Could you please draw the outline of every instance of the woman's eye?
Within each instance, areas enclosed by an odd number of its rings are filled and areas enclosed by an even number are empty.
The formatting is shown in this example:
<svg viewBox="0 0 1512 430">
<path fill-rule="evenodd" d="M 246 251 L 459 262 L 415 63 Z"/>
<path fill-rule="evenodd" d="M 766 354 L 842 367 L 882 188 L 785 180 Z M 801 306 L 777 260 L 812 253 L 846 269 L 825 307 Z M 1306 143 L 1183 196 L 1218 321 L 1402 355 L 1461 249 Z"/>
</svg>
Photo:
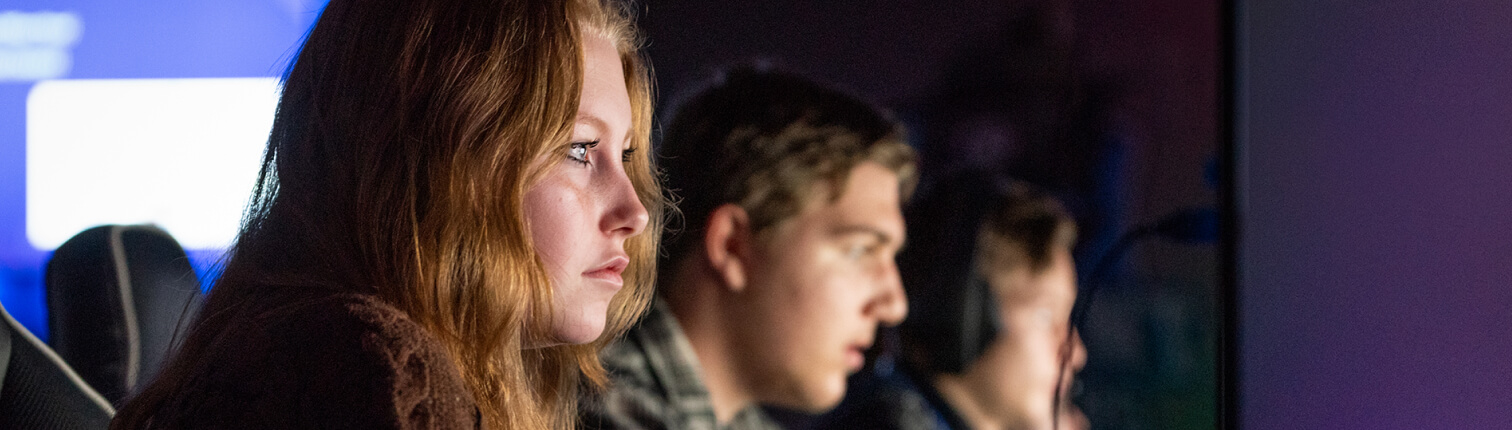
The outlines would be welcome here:
<svg viewBox="0 0 1512 430">
<path fill-rule="evenodd" d="M 568 158 L 576 162 L 584 164 L 588 163 L 587 155 L 588 149 L 598 145 L 599 141 L 595 140 L 590 142 L 576 142 L 571 144 L 568 153 Z"/>
</svg>

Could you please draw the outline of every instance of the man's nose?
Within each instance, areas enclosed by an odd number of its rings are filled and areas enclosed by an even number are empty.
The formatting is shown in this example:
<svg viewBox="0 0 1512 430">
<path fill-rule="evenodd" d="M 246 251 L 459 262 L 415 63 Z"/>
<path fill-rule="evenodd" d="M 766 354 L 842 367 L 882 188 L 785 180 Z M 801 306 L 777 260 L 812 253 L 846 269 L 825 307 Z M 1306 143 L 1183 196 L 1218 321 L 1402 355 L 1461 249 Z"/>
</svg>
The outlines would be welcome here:
<svg viewBox="0 0 1512 430">
<path fill-rule="evenodd" d="M 880 324 L 887 326 L 893 326 L 902 322 L 908 313 L 908 305 L 906 295 L 903 289 L 897 268 L 895 264 L 888 264 L 881 277 L 878 295 L 872 303 L 873 313 Z"/>
<path fill-rule="evenodd" d="M 1071 336 L 1071 356 L 1068 365 L 1068 371 L 1073 372 L 1079 371 L 1085 366 L 1087 359 L 1087 350 L 1078 330 L 1073 328 Z"/>
</svg>

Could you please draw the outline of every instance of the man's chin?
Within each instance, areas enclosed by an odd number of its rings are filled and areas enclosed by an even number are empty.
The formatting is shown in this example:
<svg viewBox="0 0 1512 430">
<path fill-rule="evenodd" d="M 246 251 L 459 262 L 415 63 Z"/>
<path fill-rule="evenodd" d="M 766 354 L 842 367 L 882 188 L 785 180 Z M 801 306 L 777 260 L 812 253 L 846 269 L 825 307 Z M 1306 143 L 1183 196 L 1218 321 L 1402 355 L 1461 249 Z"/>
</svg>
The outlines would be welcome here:
<svg viewBox="0 0 1512 430">
<path fill-rule="evenodd" d="M 790 396 L 780 402 L 770 402 L 786 409 L 811 414 L 821 414 L 829 411 L 838 405 L 844 397 L 846 385 L 846 379 L 843 374 L 833 379 L 838 380 L 838 384 L 828 380 L 821 383 L 812 384 L 805 392 Z"/>
</svg>

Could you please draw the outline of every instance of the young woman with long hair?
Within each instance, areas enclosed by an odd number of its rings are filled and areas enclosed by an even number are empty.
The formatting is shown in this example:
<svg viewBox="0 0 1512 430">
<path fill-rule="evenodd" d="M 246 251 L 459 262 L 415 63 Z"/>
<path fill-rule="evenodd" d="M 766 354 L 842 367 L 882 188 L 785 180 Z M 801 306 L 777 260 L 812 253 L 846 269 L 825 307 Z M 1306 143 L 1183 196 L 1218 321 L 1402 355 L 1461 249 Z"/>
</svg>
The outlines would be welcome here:
<svg viewBox="0 0 1512 430">
<path fill-rule="evenodd" d="M 640 316 L 649 301 L 664 201 L 650 159 L 650 78 L 635 29 L 621 6 L 601 0 L 330 0 L 288 73 L 256 189 L 240 235 L 194 326 L 156 379 L 121 408 L 111 428 L 359 427 L 364 428 L 572 428 L 579 387 L 606 381 L 596 353 Z"/>
</svg>

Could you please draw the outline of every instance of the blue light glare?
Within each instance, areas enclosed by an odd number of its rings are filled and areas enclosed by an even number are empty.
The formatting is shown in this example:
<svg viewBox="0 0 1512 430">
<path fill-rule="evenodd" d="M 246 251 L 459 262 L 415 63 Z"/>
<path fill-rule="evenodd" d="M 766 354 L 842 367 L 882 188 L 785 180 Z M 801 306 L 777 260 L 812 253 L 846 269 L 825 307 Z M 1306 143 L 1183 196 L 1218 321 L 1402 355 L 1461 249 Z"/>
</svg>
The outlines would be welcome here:
<svg viewBox="0 0 1512 430">
<path fill-rule="evenodd" d="M 6 0 L 0 7 L 0 60 L 7 60 L 4 68 L 22 71 L 0 77 L 0 302 L 21 323 L 44 340 L 47 333 L 42 279 L 49 252 L 33 249 L 26 235 L 26 98 L 37 78 L 86 79 L 127 79 L 273 77 L 281 75 L 298 50 L 299 43 L 325 4 L 325 0 L 173 0 L 149 1 L 87 0 Z M 192 250 L 189 258 L 204 282 L 212 278 L 221 250 Z"/>
</svg>

